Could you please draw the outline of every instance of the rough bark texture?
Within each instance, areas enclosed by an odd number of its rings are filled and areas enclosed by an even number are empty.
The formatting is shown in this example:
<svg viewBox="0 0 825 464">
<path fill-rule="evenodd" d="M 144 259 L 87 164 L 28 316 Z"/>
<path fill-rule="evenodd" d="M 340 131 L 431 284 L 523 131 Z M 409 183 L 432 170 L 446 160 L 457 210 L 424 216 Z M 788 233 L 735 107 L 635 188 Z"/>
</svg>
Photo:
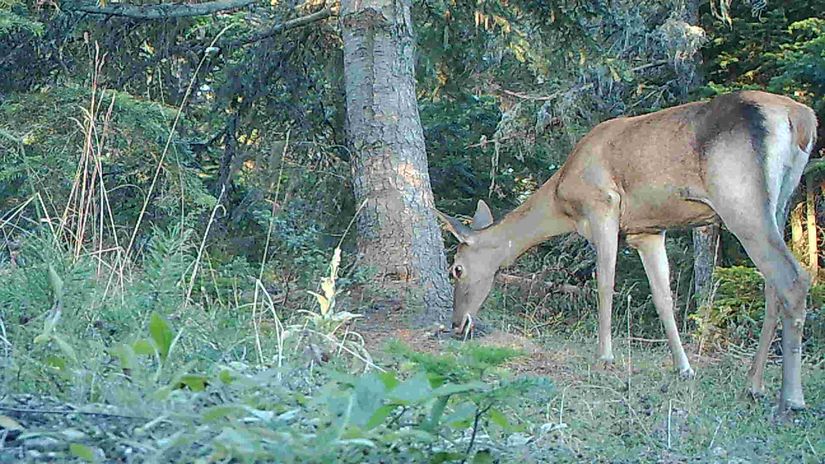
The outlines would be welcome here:
<svg viewBox="0 0 825 464">
<path fill-rule="evenodd" d="M 795 255 L 803 262 L 806 254 L 803 227 L 803 211 L 805 207 L 805 203 L 800 203 L 792 209 L 790 214 L 791 234 L 791 248 Z"/>
<path fill-rule="evenodd" d="M 715 225 L 709 225 L 704 227 L 694 228 L 693 233 L 694 259 L 694 291 L 698 302 L 703 302 L 708 296 L 711 290 L 713 271 L 715 267 L 718 253 L 719 235 L 719 226 Z"/>
<path fill-rule="evenodd" d="M 351 164 L 354 193 L 358 205 L 365 203 L 357 219 L 358 247 L 365 263 L 377 269 L 383 282 L 400 284 L 417 291 L 425 307 L 424 323 L 442 319 L 451 308 L 452 292 L 446 273 L 447 266 L 440 229 L 435 216 L 423 134 L 416 100 L 413 62 L 414 47 L 409 0 L 343 0 L 340 13 L 344 52 L 348 143 L 352 152 Z"/>
<path fill-rule="evenodd" d="M 125 17 L 134 19 L 155 20 L 160 20 L 191 17 L 200 16 L 247 7 L 257 2 L 257 0 L 218 0 L 196 4 L 173 4 L 169 3 L 146 5 L 135 5 L 114 3 L 106 6 L 99 6 L 95 4 L 67 5 L 65 9 L 69 11 L 79 11 L 94 14 Z"/>
</svg>

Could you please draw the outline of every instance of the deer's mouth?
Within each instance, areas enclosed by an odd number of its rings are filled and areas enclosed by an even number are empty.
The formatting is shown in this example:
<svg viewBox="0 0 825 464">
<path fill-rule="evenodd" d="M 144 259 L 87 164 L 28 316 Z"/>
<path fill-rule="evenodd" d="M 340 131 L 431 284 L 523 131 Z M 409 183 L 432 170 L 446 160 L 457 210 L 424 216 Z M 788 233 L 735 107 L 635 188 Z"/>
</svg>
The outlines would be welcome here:
<svg viewBox="0 0 825 464">
<path fill-rule="evenodd" d="M 457 337 L 462 337 L 466 339 L 471 335 L 474 328 L 474 324 L 471 316 L 468 312 L 461 320 L 461 322 L 457 323 L 453 322 L 453 335 Z"/>
</svg>

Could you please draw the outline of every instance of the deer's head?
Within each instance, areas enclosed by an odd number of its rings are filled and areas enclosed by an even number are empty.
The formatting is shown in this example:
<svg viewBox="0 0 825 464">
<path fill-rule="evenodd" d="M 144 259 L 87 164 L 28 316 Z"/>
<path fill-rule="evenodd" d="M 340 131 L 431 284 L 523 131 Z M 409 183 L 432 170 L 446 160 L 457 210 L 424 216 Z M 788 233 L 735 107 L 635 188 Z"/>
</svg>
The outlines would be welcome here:
<svg viewBox="0 0 825 464">
<path fill-rule="evenodd" d="M 449 269 L 449 273 L 454 282 L 454 296 L 452 320 L 452 326 L 455 333 L 462 333 L 466 330 L 472 330 L 472 319 L 478 312 L 491 290 L 496 272 L 500 264 L 497 246 L 493 243 L 485 243 L 480 236 L 480 231 L 493 223 L 493 219 L 490 209 L 483 200 L 479 200 L 471 225 L 468 227 L 457 219 L 440 212 L 436 212 L 448 229 L 460 243 L 452 264 Z"/>
</svg>

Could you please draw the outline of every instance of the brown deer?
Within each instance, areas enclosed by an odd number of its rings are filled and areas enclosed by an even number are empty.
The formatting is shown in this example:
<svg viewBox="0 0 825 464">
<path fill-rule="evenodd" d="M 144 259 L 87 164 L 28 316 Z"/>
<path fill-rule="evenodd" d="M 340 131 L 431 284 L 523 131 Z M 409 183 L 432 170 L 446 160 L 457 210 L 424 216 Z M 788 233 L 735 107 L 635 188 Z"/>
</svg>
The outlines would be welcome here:
<svg viewBox="0 0 825 464">
<path fill-rule="evenodd" d="M 495 223 L 487 205 L 480 200 L 470 228 L 450 216 L 436 212 L 460 243 L 449 271 L 455 281 L 452 326 L 457 333 L 472 329 L 472 320 L 489 294 L 497 270 L 514 262 L 526 250 L 554 236 L 575 231 L 589 240 L 596 249 L 599 302 L 598 359 L 612 363 L 611 319 L 615 266 L 620 235 L 639 252 L 651 287 L 655 307 L 663 325 L 676 369 L 686 379 L 694 375 L 680 340 L 674 317 L 664 231 L 719 222 L 735 235 L 766 280 L 766 312 L 758 348 L 749 376 L 751 394 L 764 395 L 763 373 L 780 312 L 782 317 L 783 378 L 780 399 L 780 410 L 805 408 L 801 379 L 801 352 L 806 298 L 811 279 L 785 245 L 783 235 L 789 204 L 815 143 L 817 122 L 813 110 L 788 98 L 763 92 L 745 91 L 718 96 L 708 101 L 691 103 L 640 116 L 613 119 L 597 125 L 577 145 L 563 166 L 520 206 Z"/>
</svg>

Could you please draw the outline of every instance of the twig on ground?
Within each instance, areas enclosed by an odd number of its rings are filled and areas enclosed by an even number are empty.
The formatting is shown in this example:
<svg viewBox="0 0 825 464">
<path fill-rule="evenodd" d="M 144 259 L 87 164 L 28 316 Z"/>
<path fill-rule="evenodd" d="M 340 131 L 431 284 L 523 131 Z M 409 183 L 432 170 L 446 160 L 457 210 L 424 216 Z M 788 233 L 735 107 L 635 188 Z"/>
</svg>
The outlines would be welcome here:
<svg viewBox="0 0 825 464">
<path fill-rule="evenodd" d="M 113 413 L 73 410 L 41 409 L 33 409 L 17 408 L 0 405 L 0 410 L 10 412 L 25 414 L 42 414 L 46 415 L 59 414 L 61 415 L 72 414 L 107 417 L 113 417 L 134 420 L 149 420 L 151 419 L 146 417 Z"/>
</svg>

